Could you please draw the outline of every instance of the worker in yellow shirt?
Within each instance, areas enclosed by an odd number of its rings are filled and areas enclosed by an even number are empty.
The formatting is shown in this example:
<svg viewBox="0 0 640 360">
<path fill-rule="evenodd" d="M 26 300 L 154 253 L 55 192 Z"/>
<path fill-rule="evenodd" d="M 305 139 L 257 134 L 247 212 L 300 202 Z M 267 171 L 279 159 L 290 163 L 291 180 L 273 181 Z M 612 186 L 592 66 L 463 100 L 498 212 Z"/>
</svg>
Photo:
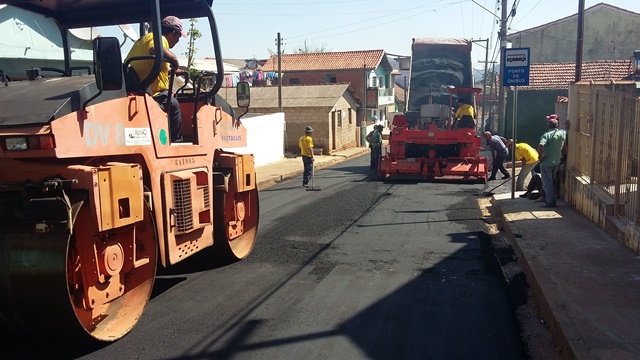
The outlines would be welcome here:
<svg viewBox="0 0 640 360">
<path fill-rule="evenodd" d="M 522 166 L 516 182 L 516 191 L 523 191 L 525 178 L 530 174 L 539 161 L 539 157 L 538 153 L 534 148 L 529 145 L 525 143 L 516 143 L 515 148 L 514 154 L 516 161 L 522 161 Z M 509 139 L 507 142 L 507 146 L 510 150 L 513 146 L 513 140 Z"/>
<path fill-rule="evenodd" d="M 306 126 L 305 130 L 305 134 L 299 138 L 299 146 L 303 163 L 304 168 L 303 175 L 303 187 L 309 187 L 309 182 L 312 176 L 314 158 L 313 149 L 314 145 L 311 135 L 314 130 L 311 126 Z"/>
<path fill-rule="evenodd" d="M 149 85 L 153 97 L 160 105 L 164 111 L 169 113 L 170 123 L 170 142 L 182 142 L 182 120 L 179 102 L 173 95 L 171 98 L 171 103 L 167 104 L 169 84 L 169 72 L 174 72 L 176 76 L 181 76 L 185 75 L 186 71 L 179 68 L 178 57 L 174 53 L 169 50 L 175 46 L 182 37 L 187 37 L 187 33 L 183 29 L 182 23 L 180 19 L 174 16 L 167 16 L 161 21 L 162 43 L 162 47 L 163 57 L 166 61 L 161 66 L 160 72 L 154 82 Z M 154 55 L 155 47 L 152 31 L 136 40 L 125 59 L 125 63 L 131 57 Z M 153 66 L 154 60 L 133 60 L 130 64 L 142 81 L 150 72 Z"/>
<path fill-rule="evenodd" d="M 457 125 L 457 128 L 468 128 L 475 129 L 475 113 L 473 107 L 469 104 L 467 104 L 465 99 L 459 98 L 458 100 L 459 106 L 455 114 L 456 121 L 454 125 Z"/>
</svg>

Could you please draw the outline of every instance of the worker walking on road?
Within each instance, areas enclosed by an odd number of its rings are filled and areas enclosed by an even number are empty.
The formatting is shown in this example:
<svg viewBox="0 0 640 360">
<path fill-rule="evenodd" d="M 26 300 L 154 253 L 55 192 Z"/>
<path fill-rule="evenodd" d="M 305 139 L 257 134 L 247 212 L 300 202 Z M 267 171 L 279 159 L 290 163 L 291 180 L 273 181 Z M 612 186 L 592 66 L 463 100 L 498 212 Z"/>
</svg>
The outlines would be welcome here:
<svg viewBox="0 0 640 360">
<path fill-rule="evenodd" d="M 314 130 L 311 126 L 306 126 L 305 130 L 305 134 L 299 138 L 299 146 L 303 163 L 304 168 L 303 173 L 303 187 L 309 187 L 309 182 L 312 176 L 314 159 L 313 148 L 314 147 L 313 142 L 311 135 Z"/>
<path fill-rule="evenodd" d="M 376 125 L 371 133 L 367 137 L 370 145 L 371 151 L 371 155 L 370 168 L 376 170 L 377 170 L 379 158 L 381 154 L 383 125 Z"/>
<path fill-rule="evenodd" d="M 483 134 L 487 143 L 490 148 L 492 156 L 492 169 L 491 176 L 487 180 L 489 181 L 496 180 L 495 176 L 496 176 L 498 169 L 503 175 L 502 179 L 506 179 L 510 178 L 508 171 L 504 167 L 503 163 L 509 153 L 507 148 L 501 137 L 497 135 L 493 135 L 488 131 Z"/>
</svg>

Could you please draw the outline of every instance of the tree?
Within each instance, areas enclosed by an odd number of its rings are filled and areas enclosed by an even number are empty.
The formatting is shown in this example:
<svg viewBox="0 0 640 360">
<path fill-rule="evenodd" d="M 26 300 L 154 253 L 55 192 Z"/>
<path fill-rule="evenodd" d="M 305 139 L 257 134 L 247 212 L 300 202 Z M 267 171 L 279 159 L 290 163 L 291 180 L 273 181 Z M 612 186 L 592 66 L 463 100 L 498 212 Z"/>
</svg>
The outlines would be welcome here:
<svg viewBox="0 0 640 360">
<path fill-rule="evenodd" d="M 187 68 L 190 74 L 190 77 L 193 78 L 197 74 L 197 70 L 193 69 L 193 64 L 197 50 L 195 46 L 195 41 L 203 36 L 201 32 L 195 27 L 196 22 L 197 24 L 197 19 L 192 18 L 188 21 L 190 22 L 190 27 L 187 33 L 189 37 L 189 43 L 187 48 L 187 52 L 183 54 L 187 57 Z"/>
<path fill-rule="evenodd" d="M 328 52 L 329 50 L 326 43 L 323 43 L 323 44 L 319 46 L 311 45 L 307 44 L 307 39 L 306 41 L 305 39 L 303 48 L 299 48 L 294 50 L 295 55 L 296 54 L 309 53 L 321 53 Z"/>
</svg>

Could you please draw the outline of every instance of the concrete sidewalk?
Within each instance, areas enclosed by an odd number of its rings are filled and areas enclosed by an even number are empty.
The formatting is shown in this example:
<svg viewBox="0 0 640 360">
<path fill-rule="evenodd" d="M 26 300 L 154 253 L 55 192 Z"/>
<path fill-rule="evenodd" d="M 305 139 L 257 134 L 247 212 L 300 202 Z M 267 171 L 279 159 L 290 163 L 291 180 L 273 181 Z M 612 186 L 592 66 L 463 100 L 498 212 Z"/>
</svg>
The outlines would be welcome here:
<svg viewBox="0 0 640 360">
<path fill-rule="evenodd" d="M 523 192 L 517 192 L 514 200 L 509 192 L 492 196 L 493 212 L 501 218 L 503 228 L 525 272 L 532 291 L 542 309 L 545 319 L 549 324 L 555 340 L 565 359 L 601 359 L 605 360 L 640 359 L 640 257 L 563 201 L 559 200 L 556 208 L 548 209 L 540 207 L 542 203 L 517 196 Z"/>
</svg>

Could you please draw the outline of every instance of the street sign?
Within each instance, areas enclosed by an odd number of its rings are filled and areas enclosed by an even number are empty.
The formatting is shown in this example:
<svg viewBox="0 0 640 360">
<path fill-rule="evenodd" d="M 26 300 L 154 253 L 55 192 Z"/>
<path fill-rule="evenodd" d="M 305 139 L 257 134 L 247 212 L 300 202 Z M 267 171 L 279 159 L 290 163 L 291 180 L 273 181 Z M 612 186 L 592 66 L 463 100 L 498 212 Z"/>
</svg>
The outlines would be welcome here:
<svg viewBox="0 0 640 360">
<path fill-rule="evenodd" d="M 504 51 L 502 61 L 503 86 L 525 86 L 529 85 L 530 55 L 530 48 L 511 48 Z"/>
</svg>

